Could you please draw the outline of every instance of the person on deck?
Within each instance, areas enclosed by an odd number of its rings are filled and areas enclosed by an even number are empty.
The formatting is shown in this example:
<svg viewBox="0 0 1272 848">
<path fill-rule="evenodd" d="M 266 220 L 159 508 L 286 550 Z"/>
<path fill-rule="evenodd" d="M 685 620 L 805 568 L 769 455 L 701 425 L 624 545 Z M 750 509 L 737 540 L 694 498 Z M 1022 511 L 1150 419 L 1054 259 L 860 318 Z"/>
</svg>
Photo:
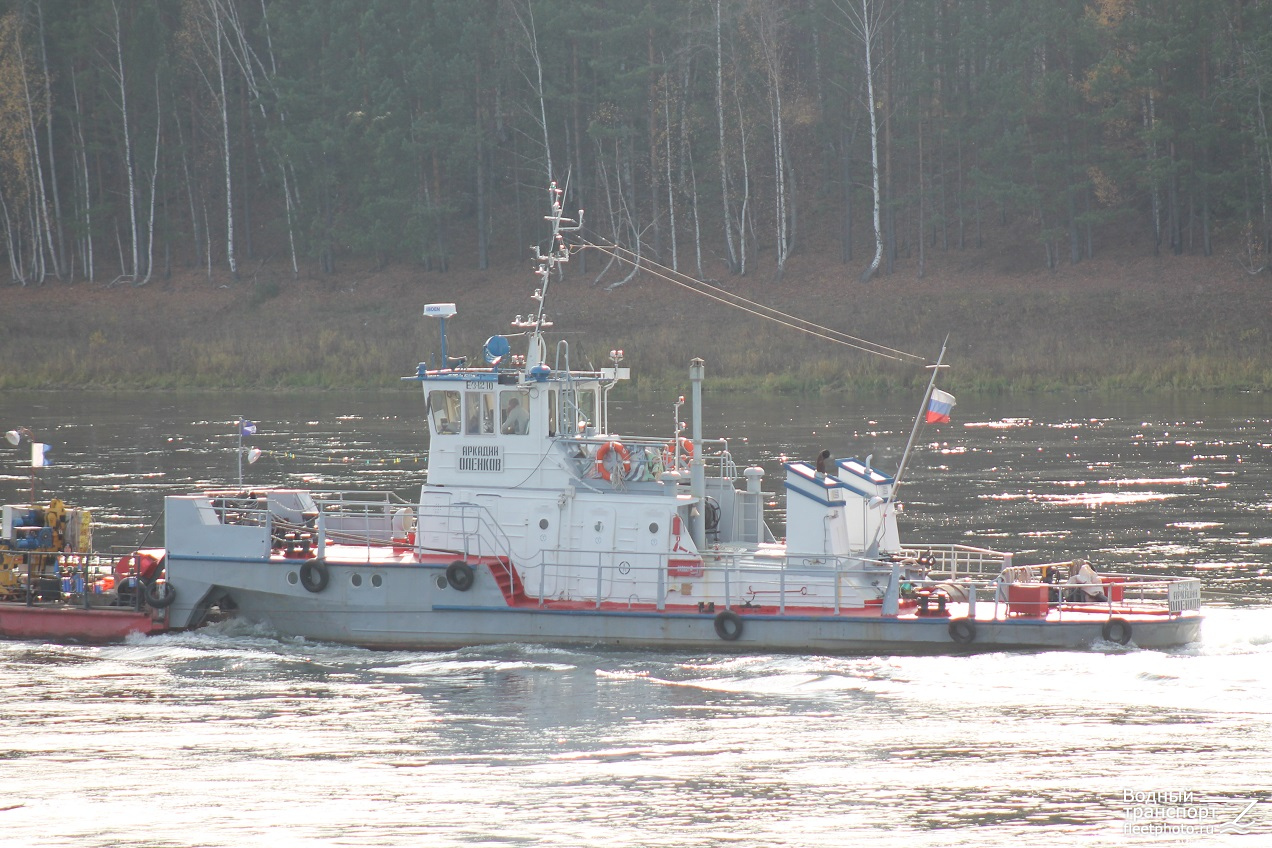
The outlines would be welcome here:
<svg viewBox="0 0 1272 848">
<path fill-rule="evenodd" d="M 828 468 L 832 465 L 830 453 L 828 449 L 823 449 L 819 454 L 815 462 L 815 470 L 817 474 L 823 476 L 828 473 Z"/>
<path fill-rule="evenodd" d="M 507 434 L 526 434 L 529 416 L 527 410 L 522 406 L 517 398 L 513 397 L 508 400 L 507 407 L 504 414 L 504 424 L 501 432 Z"/>
</svg>

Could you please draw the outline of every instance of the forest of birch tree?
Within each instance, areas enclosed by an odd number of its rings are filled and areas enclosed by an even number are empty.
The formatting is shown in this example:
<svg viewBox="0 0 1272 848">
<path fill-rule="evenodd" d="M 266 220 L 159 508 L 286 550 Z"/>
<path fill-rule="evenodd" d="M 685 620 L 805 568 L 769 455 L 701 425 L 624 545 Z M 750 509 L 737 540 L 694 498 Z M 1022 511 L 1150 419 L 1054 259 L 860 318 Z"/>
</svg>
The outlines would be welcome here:
<svg viewBox="0 0 1272 848">
<path fill-rule="evenodd" d="M 884 284 L 901 261 L 920 277 L 931 257 L 974 248 L 1007 232 L 1037 268 L 1080 263 L 1115 245 L 1149 253 L 1235 256 L 1252 273 L 1263 271 L 1272 238 L 1272 102 L 1272 2 L 1265 0 L 444 0 L 0 0 L 0 259 L 14 284 L 144 285 L 178 272 L 237 277 L 263 264 L 294 276 L 406 264 L 434 271 L 482 267 L 523 253 L 540 234 L 549 180 L 568 187 L 566 207 L 586 209 L 587 236 L 695 276 L 748 275 L 780 284 L 792 253 L 817 249 L 852 268 L 849 279 Z M 587 272 L 608 285 L 622 284 L 630 270 L 592 258 Z"/>
</svg>

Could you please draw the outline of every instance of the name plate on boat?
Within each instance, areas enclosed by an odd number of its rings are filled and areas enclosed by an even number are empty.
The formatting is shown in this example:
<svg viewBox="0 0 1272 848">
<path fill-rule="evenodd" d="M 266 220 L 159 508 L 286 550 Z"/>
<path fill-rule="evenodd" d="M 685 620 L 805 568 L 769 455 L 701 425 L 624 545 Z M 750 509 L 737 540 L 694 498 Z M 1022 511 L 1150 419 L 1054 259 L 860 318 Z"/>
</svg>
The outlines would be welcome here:
<svg viewBox="0 0 1272 848">
<path fill-rule="evenodd" d="M 1170 583 L 1167 588 L 1168 611 L 1174 613 L 1201 609 L 1201 593 L 1200 580 L 1193 578 Z"/>
<path fill-rule="evenodd" d="M 462 445 L 460 448 L 458 469 L 464 471 L 475 471 L 502 472 L 503 466 L 502 445 Z"/>
</svg>

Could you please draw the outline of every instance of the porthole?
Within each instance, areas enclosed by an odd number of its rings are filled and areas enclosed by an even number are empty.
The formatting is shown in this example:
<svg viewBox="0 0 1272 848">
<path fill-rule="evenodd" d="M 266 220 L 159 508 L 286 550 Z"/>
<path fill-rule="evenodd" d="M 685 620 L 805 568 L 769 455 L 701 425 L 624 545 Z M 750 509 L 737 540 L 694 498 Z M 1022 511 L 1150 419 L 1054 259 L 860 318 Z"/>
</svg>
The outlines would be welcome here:
<svg viewBox="0 0 1272 848">
<path fill-rule="evenodd" d="M 656 534 L 659 529 L 659 525 L 655 522 L 651 522 L 649 526 L 649 532 L 652 534 Z"/>
<path fill-rule="evenodd" d="M 355 587 L 360 587 L 363 581 L 362 576 L 356 573 L 351 576 L 351 584 Z"/>
<path fill-rule="evenodd" d="M 540 519 L 539 525 L 540 529 L 546 530 L 549 526 L 549 522 L 547 518 Z"/>
<path fill-rule="evenodd" d="M 299 582 L 299 577 L 297 572 L 292 571 L 287 573 L 287 582 L 292 585 L 297 585 Z"/>
<path fill-rule="evenodd" d="M 371 585 L 376 588 L 379 588 L 383 586 L 383 576 L 379 574 L 376 574 L 371 577 Z"/>
<path fill-rule="evenodd" d="M 448 586 L 448 581 L 444 575 L 438 575 L 435 579 L 435 584 L 438 589 L 446 589 Z"/>
</svg>

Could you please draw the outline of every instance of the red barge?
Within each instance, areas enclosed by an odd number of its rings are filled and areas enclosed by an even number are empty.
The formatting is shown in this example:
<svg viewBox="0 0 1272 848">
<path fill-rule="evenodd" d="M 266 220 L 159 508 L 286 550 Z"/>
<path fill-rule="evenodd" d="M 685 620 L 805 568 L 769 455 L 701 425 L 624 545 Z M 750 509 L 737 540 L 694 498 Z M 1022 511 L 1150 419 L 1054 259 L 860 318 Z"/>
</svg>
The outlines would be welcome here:
<svg viewBox="0 0 1272 848">
<path fill-rule="evenodd" d="M 161 577 L 165 556 L 163 550 L 145 550 L 119 556 L 91 552 L 91 515 L 87 510 L 68 507 L 55 498 L 46 506 L 26 504 L 0 506 L 0 638 L 24 639 L 97 644 L 121 641 L 133 634 L 155 634 L 168 630 L 168 610 L 173 594 Z"/>
</svg>

